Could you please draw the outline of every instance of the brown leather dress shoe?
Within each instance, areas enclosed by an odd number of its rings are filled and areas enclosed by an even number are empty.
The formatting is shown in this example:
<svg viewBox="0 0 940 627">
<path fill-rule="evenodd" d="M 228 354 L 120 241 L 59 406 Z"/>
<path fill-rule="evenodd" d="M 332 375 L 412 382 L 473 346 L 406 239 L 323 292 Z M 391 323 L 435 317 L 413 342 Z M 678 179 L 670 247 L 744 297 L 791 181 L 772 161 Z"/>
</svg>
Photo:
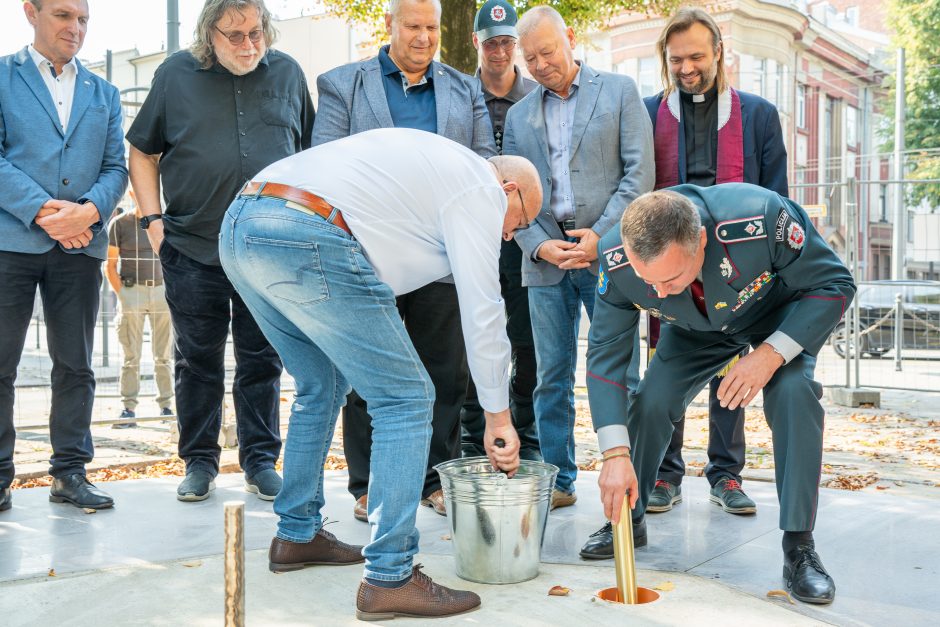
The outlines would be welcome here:
<svg viewBox="0 0 940 627">
<path fill-rule="evenodd" d="M 446 507 L 442 490 L 439 489 L 421 500 L 421 505 L 430 507 L 438 514 L 445 517 L 447 514 Z"/>
<path fill-rule="evenodd" d="M 554 489 L 552 491 L 550 503 L 550 510 L 574 505 L 577 500 L 577 494 L 573 492 L 569 493 Z"/>
<path fill-rule="evenodd" d="M 367 504 L 368 500 L 368 495 L 364 494 L 355 501 L 353 513 L 355 519 L 364 522 L 368 522 Z"/>
<path fill-rule="evenodd" d="M 297 570 L 314 565 L 345 565 L 365 562 L 361 552 L 363 547 L 347 544 L 339 540 L 331 533 L 321 528 L 313 540 L 307 543 L 297 543 L 288 541 L 275 537 L 272 541 L 269 552 L 269 568 L 272 572 L 279 573 Z"/>
<path fill-rule="evenodd" d="M 410 582 L 400 587 L 389 589 L 371 585 L 364 579 L 360 584 L 357 599 L 357 618 L 361 620 L 389 620 L 397 617 L 446 617 L 474 610 L 481 606 L 480 596 L 472 592 L 455 590 L 436 584 L 420 570 L 422 565 L 415 565 Z"/>
</svg>

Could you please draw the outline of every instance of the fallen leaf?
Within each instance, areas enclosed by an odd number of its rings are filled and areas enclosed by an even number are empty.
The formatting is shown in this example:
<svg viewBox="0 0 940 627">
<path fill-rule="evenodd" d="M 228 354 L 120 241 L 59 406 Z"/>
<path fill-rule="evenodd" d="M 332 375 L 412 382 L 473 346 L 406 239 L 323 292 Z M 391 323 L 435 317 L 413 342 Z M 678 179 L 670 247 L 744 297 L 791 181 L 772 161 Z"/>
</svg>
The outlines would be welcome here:
<svg viewBox="0 0 940 627">
<path fill-rule="evenodd" d="M 199 567 L 202 565 L 202 561 L 198 560 L 194 560 L 196 561 L 182 562 L 182 566 L 189 568 L 194 568 Z"/>
<path fill-rule="evenodd" d="M 551 596 L 568 596 L 570 592 L 569 588 L 558 585 L 555 585 L 549 590 L 548 595 Z"/>
<path fill-rule="evenodd" d="M 675 586 L 673 582 L 667 581 L 657 585 L 652 588 L 655 590 L 666 591 L 666 592 L 674 590 Z"/>
<path fill-rule="evenodd" d="M 781 598 L 786 600 L 790 604 L 795 604 L 795 603 L 790 596 L 789 593 L 783 590 L 772 590 L 767 592 L 766 596 L 769 598 Z"/>
<path fill-rule="evenodd" d="M 440 536 L 442 540 L 449 541 L 451 540 L 451 537 L 448 533 L 447 535 Z"/>
<path fill-rule="evenodd" d="M 97 510 L 93 508 L 83 508 L 83 511 L 87 514 L 93 514 L 97 512 Z"/>
<path fill-rule="evenodd" d="M 47 573 L 49 577 L 55 577 L 56 575 L 54 568 L 50 568 Z"/>
<path fill-rule="evenodd" d="M 878 485 L 877 487 L 876 485 L 876 490 L 886 490 L 890 488 L 890 486 L 886 486 Z"/>
</svg>

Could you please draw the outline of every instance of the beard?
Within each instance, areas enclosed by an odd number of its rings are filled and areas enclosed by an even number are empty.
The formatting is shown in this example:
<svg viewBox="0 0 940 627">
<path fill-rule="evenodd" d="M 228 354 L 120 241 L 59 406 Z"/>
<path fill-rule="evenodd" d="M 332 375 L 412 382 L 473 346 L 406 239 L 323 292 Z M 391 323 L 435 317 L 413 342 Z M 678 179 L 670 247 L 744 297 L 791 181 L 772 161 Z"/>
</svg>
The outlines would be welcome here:
<svg viewBox="0 0 940 627">
<path fill-rule="evenodd" d="M 691 83 L 684 82 L 679 74 L 673 74 L 672 77 L 675 87 L 680 91 L 689 94 L 701 94 L 711 88 L 714 84 L 717 73 L 717 67 L 711 67 L 706 71 L 700 72 L 697 79 Z"/>
</svg>

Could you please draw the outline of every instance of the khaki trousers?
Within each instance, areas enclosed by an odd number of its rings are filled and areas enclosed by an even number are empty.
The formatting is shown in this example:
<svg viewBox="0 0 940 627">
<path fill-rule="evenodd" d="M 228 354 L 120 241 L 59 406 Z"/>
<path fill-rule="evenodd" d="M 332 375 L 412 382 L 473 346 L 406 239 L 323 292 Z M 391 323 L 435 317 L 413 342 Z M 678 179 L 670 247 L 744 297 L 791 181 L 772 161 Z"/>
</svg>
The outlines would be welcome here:
<svg viewBox="0 0 940 627">
<path fill-rule="evenodd" d="M 150 321 L 152 354 L 154 362 L 154 374 L 158 391 L 156 400 L 160 408 L 170 407 L 173 391 L 171 362 L 172 334 L 171 320 L 163 285 L 152 286 L 136 285 L 132 287 L 123 287 L 118 295 L 120 305 L 117 323 L 117 334 L 123 350 L 123 361 L 120 378 L 120 390 L 124 407 L 134 410 L 138 403 L 140 375 L 139 369 L 142 350 L 144 324 L 147 317 Z"/>
</svg>

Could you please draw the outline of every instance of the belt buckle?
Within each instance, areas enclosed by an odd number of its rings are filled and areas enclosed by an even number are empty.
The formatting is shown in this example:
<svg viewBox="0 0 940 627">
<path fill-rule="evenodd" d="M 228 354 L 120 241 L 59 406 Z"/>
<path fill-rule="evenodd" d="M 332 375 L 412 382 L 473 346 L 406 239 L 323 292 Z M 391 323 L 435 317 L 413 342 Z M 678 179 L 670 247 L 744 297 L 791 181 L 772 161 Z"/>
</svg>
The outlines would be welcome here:
<svg viewBox="0 0 940 627">
<path fill-rule="evenodd" d="M 576 228 L 576 223 L 575 219 L 572 218 L 564 220 L 561 224 L 562 228 L 565 232 L 572 230 Z"/>
</svg>

